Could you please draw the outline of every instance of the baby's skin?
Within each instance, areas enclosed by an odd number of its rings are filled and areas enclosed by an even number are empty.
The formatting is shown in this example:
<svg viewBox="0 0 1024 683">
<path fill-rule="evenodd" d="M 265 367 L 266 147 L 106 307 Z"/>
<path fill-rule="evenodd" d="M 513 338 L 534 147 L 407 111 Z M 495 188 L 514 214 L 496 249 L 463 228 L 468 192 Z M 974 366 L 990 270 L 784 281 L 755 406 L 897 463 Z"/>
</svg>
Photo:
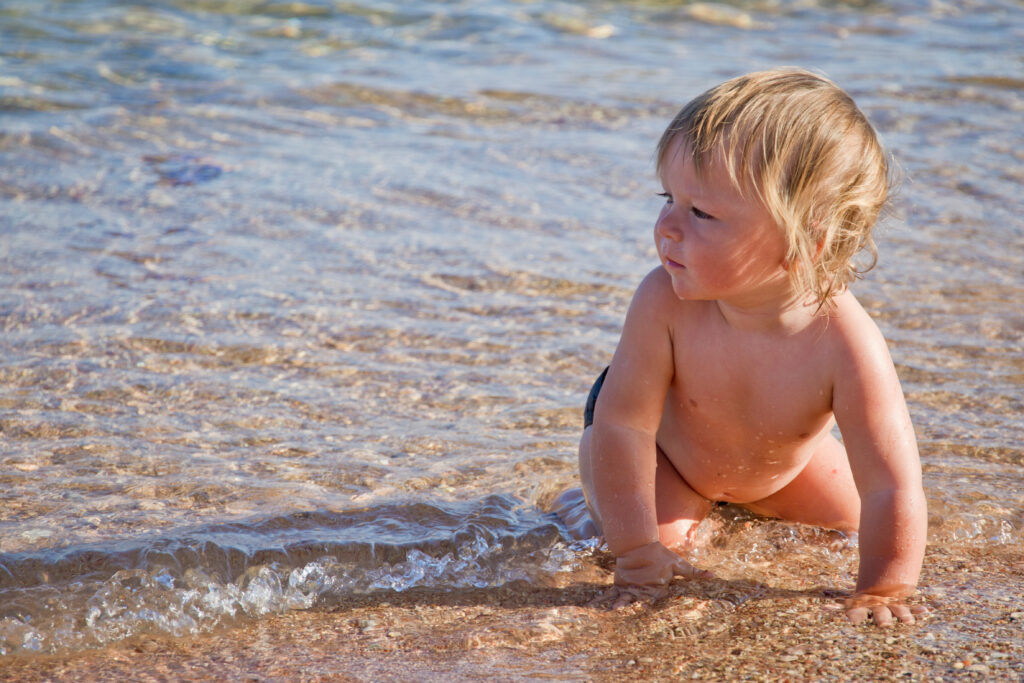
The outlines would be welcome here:
<svg viewBox="0 0 1024 683">
<path fill-rule="evenodd" d="M 736 189 L 718 161 L 697 175 L 687 149 L 669 152 L 661 174 L 667 199 L 655 227 L 655 241 L 663 265 L 646 276 L 635 295 L 595 409 L 593 425 L 585 430 L 580 446 L 580 477 L 592 520 L 617 558 L 615 582 L 630 594 L 664 585 L 675 576 L 692 577 L 700 573 L 676 553 L 691 544 L 693 531 L 717 500 L 738 504 L 762 515 L 860 533 L 860 565 L 855 593 L 846 604 L 846 614 L 855 624 L 871 616 L 878 625 L 915 619 L 904 599 L 917 584 L 926 538 L 926 509 L 915 437 L 898 379 L 882 334 L 849 290 L 836 296 L 832 305 L 820 308 L 797 294 L 788 275 L 784 239 L 763 204 Z M 844 442 L 831 435 L 837 422 Z"/>
</svg>

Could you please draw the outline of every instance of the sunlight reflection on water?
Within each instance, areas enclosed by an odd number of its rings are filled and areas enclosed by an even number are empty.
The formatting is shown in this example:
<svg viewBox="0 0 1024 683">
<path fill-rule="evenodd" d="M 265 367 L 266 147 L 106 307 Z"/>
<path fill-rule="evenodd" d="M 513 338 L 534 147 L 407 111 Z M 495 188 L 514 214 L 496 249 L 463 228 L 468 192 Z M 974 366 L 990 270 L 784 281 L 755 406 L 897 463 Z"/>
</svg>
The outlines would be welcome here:
<svg viewBox="0 0 1024 683">
<path fill-rule="evenodd" d="M 649 233 L 655 211 L 651 155 L 660 130 L 686 98 L 739 71 L 791 62 L 822 69 L 850 91 L 870 115 L 906 173 L 896 215 L 880 232 L 881 263 L 856 290 L 890 340 L 920 438 L 936 549 L 989 544 L 1021 548 L 1022 299 L 1022 156 L 1012 144 L 1024 103 L 1015 64 L 1024 17 L 1018 4 L 991 0 L 966 11 L 933 3 L 736 3 L 713 16 L 672 3 L 420 3 L 411 9 L 384 3 L 152 2 L 143 7 L 97 1 L 6 4 L 0 12 L 0 260 L 0 423 L 5 443 L 0 472 L 0 565 L 21 567 L 1 576 L 0 647 L 7 651 L 82 647 L 133 633 L 152 617 L 173 633 L 206 628 L 251 602 L 279 608 L 318 593 L 294 587 L 318 581 L 353 587 L 332 562 L 367 538 L 340 540 L 326 557 L 258 559 L 277 546 L 259 521 L 319 511 L 385 510 L 397 501 L 418 501 L 435 510 L 508 494 L 537 509 L 573 482 L 581 406 L 590 381 L 610 356 L 633 286 L 654 262 Z M 521 534 L 499 518 L 490 532 L 535 538 L 527 548 L 501 548 L 485 533 L 433 555 L 421 545 L 415 513 L 401 519 L 398 543 L 440 564 L 398 559 L 374 580 L 393 586 L 497 582 L 554 572 L 569 551 L 536 509 Z M 768 571 L 764 580 L 797 581 L 829 545 L 802 530 L 771 524 L 741 529 L 705 557 L 723 571 Z M 114 546 L 183 538 L 194 529 L 229 523 L 248 547 L 213 584 L 199 581 L 203 563 L 182 560 L 176 574 L 140 557 L 116 569 Z M 843 549 L 811 576 L 824 583 L 848 581 L 852 556 Z M 45 604 L 80 604 L 60 623 L 37 629 Z M 61 558 L 68 549 L 87 549 L 103 572 Z M 492 551 L 515 570 L 507 575 L 478 563 Z M 68 575 L 59 586 L 22 556 Z M 532 572 L 533 553 L 557 559 Z"/>
</svg>

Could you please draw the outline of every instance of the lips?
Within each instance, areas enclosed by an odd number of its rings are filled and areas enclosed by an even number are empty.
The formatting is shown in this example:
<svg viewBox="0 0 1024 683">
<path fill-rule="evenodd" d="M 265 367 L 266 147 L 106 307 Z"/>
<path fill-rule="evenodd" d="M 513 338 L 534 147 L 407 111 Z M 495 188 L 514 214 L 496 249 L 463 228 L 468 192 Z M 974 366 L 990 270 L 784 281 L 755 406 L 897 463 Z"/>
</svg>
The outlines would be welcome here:
<svg viewBox="0 0 1024 683">
<path fill-rule="evenodd" d="M 678 262 L 666 256 L 667 257 L 663 257 L 665 267 L 669 269 L 685 269 L 685 266 Z"/>
<path fill-rule="evenodd" d="M 667 255 L 673 245 L 667 240 L 660 240 L 658 244 L 659 249 L 658 250 L 664 265 L 668 269 L 685 269 L 685 266 L 680 262 Z"/>
</svg>

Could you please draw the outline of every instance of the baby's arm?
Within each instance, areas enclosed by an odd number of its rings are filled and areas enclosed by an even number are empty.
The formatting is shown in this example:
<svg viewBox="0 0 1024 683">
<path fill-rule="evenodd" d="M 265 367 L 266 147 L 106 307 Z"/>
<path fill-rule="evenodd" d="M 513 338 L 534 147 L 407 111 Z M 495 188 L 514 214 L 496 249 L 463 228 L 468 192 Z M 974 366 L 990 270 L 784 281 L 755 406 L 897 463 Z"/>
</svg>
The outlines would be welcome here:
<svg viewBox="0 0 1024 683">
<path fill-rule="evenodd" d="M 655 474 L 657 459 L 656 435 L 674 368 L 672 342 L 665 313 L 678 303 L 663 271 L 658 269 L 647 276 L 636 292 L 625 321 L 623 332 L 597 403 L 591 443 L 591 454 L 594 507 L 610 550 L 617 557 L 616 583 L 620 585 L 664 585 L 675 575 L 692 573 L 692 568 L 673 553 L 660 544 L 655 503 Z"/>
<path fill-rule="evenodd" d="M 847 603 L 847 614 L 854 623 L 864 620 L 871 612 L 878 625 L 887 625 L 893 616 L 902 621 L 913 621 L 913 616 L 903 600 L 916 588 L 925 549 L 927 530 L 927 513 L 915 436 L 897 376 L 883 338 L 873 323 L 864 316 L 864 323 L 855 326 L 858 335 L 846 337 L 849 341 L 834 385 L 833 408 L 843 439 L 861 500 L 860 537 L 860 565 L 855 595 Z"/>
</svg>

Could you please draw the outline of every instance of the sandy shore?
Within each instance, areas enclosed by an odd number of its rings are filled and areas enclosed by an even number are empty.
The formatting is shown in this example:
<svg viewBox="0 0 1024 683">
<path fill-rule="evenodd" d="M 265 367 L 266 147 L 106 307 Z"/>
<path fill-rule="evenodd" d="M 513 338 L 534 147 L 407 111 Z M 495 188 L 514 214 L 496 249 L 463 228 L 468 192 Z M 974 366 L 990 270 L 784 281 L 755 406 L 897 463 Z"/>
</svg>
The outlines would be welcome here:
<svg viewBox="0 0 1024 683">
<path fill-rule="evenodd" d="M 674 583 L 667 598 L 614 611 L 589 604 L 606 592 L 610 581 L 608 556 L 596 555 L 576 571 L 559 576 L 552 586 L 510 585 L 500 589 L 444 592 L 413 591 L 352 598 L 311 611 L 288 613 L 191 638 L 139 637 L 103 649 L 71 654 L 0 658 L 0 679 L 7 681 L 197 681 L 201 680 L 280 681 L 617 680 L 625 679 L 662 680 L 1021 680 L 1024 676 L 1024 617 L 1019 598 L 1024 591 L 1024 555 L 1002 551 L 955 555 L 930 552 L 921 586 L 933 614 L 917 624 L 890 627 L 850 626 L 837 608 L 836 593 L 821 588 L 798 590 L 717 579 Z"/>
</svg>

